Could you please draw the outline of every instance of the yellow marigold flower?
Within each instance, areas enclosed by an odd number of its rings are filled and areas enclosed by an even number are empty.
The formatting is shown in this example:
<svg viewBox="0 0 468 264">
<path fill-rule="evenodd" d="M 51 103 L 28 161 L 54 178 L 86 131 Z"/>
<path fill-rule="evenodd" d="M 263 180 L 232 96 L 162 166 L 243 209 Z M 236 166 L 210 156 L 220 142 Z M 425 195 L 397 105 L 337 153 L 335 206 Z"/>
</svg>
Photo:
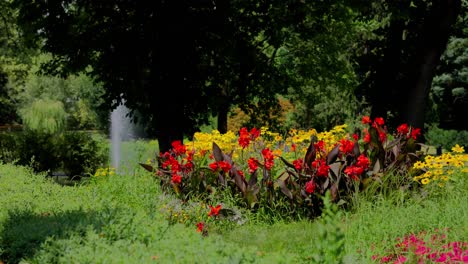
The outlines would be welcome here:
<svg viewBox="0 0 468 264">
<path fill-rule="evenodd" d="M 423 180 L 422 178 L 421 183 L 425 185 L 429 183 L 431 181 L 427 178 L 424 179 Z"/>
<path fill-rule="evenodd" d="M 458 153 L 463 153 L 464 151 L 464 147 L 462 147 L 457 144 L 451 149 L 453 151 L 451 152 Z"/>
</svg>

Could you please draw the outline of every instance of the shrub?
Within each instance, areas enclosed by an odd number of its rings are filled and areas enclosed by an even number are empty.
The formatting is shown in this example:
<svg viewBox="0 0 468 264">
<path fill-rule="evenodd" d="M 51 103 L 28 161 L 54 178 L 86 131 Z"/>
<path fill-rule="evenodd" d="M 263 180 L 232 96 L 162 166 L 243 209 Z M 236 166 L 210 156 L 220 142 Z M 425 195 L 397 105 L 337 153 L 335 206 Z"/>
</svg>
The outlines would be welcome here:
<svg viewBox="0 0 468 264">
<path fill-rule="evenodd" d="M 93 136 L 85 132 L 66 132 L 59 134 L 52 134 L 28 130 L 22 132 L 11 134 L 4 133 L 0 134 L 0 160 L 7 162 L 15 162 L 21 165 L 29 165 L 37 172 L 55 172 L 61 170 L 71 176 L 94 173 L 98 167 L 102 166 L 107 163 L 108 151 L 107 144 L 104 139 L 97 136 Z"/>
<path fill-rule="evenodd" d="M 462 145 L 460 146 L 468 147 L 468 131 L 464 130 L 459 131 L 455 130 L 450 130 L 442 129 L 436 126 L 430 126 L 425 136 L 428 144 L 435 146 L 441 146 L 444 150 L 448 151 L 457 144 Z"/>
</svg>

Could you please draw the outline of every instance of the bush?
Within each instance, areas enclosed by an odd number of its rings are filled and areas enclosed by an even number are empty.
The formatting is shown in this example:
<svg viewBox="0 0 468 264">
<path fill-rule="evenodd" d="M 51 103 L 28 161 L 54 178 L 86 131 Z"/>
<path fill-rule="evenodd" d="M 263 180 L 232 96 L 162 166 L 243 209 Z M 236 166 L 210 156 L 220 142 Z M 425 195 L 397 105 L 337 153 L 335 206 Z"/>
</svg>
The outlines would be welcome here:
<svg viewBox="0 0 468 264">
<path fill-rule="evenodd" d="M 30 131 L 25 131 L 17 133 L 4 133 L 0 134 L 0 160 L 4 162 L 14 162 L 20 165 L 30 165 L 35 172 L 53 172 L 62 171 L 66 174 L 72 176 L 93 173 L 99 167 L 107 163 L 108 149 L 107 144 L 102 138 L 93 136 L 84 132 L 66 132 L 59 134 L 53 134 Z"/>
<path fill-rule="evenodd" d="M 461 146 L 468 147 L 468 131 L 464 130 L 459 131 L 455 130 L 450 130 L 442 129 L 434 125 L 430 126 L 425 136 L 428 144 L 435 146 L 440 146 L 448 152 L 455 144 L 459 144 Z"/>
</svg>

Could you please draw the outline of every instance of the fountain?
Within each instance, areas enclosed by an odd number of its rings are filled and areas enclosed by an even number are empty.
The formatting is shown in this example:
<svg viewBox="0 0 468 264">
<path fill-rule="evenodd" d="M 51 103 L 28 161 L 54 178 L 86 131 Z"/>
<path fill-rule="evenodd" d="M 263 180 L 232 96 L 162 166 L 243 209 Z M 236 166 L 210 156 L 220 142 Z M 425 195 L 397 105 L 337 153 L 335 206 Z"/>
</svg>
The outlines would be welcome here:
<svg viewBox="0 0 468 264">
<path fill-rule="evenodd" d="M 126 115 L 129 113 L 129 109 L 122 102 L 117 108 L 112 111 L 111 116 L 111 125 L 110 130 L 111 146 L 110 150 L 111 160 L 111 165 L 117 172 L 122 164 L 121 156 L 122 152 L 121 151 L 122 140 L 127 140 L 132 137 L 133 127 L 131 120 L 132 119 Z"/>
</svg>

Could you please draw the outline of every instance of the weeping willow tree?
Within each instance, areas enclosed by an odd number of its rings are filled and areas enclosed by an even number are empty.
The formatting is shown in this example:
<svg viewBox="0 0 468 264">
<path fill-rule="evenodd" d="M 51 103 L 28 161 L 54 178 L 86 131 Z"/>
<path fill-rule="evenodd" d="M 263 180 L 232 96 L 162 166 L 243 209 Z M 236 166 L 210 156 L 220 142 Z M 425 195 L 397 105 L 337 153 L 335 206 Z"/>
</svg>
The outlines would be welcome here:
<svg viewBox="0 0 468 264">
<path fill-rule="evenodd" d="M 24 107 L 19 111 L 22 119 L 26 129 L 38 132 L 50 134 L 61 132 L 65 129 L 67 115 L 62 102 L 48 99 L 39 99 L 32 102 L 32 104 Z"/>
</svg>

